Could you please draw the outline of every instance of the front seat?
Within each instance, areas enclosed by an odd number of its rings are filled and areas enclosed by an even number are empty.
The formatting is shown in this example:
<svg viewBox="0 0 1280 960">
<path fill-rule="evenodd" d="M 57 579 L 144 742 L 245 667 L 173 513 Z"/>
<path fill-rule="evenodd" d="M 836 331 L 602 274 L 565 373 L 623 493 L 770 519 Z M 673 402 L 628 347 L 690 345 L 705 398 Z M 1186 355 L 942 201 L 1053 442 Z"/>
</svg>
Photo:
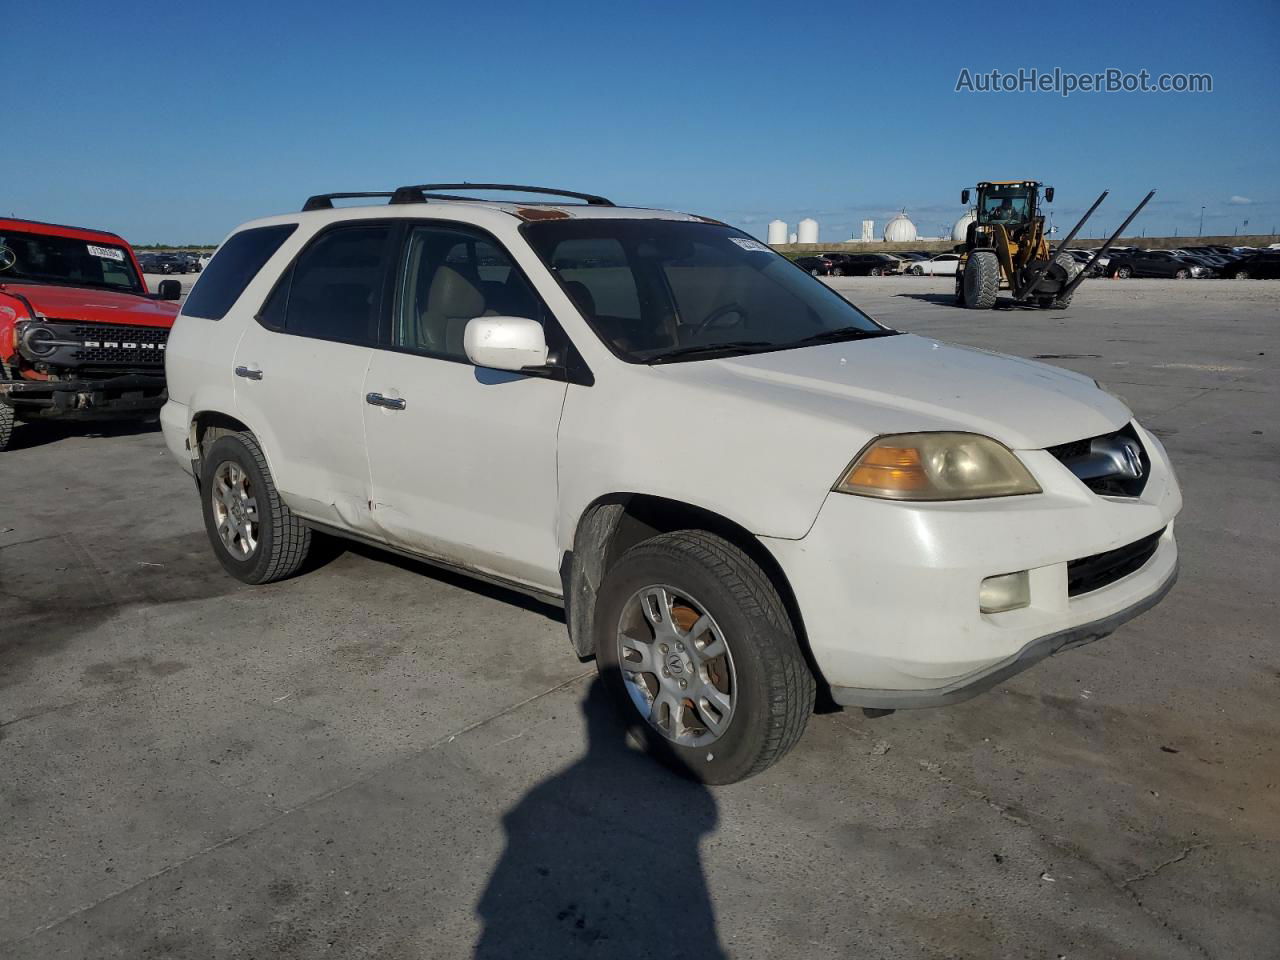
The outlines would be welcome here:
<svg viewBox="0 0 1280 960">
<path fill-rule="evenodd" d="M 479 286 L 451 267 L 442 265 L 435 272 L 427 296 L 426 306 L 418 318 L 418 343 L 428 350 L 465 359 L 464 336 L 466 324 L 470 319 L 480 316 L 494 315 L 495 311 L 488 308 L 485 296 Z"/>
</svg>

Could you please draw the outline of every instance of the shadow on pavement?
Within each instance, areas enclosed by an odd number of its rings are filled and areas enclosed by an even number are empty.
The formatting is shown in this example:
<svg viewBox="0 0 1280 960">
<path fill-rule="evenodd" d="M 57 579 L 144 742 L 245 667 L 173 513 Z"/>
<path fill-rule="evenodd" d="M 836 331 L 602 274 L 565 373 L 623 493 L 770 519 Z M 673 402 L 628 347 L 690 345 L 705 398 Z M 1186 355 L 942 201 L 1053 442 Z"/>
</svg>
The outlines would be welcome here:
<svg viewBox="0 0 1280 960">
<path fill-rule="evenodd" d="M 582 704 L 588 736 L 587 754 L 567 769 L 534 787 L 503 818 L 507 845 L 476 908 L 483 928 L 473 955 L 480 960 L 507 960 L 517 957 L 577 958 L 724 958 L 699 853 L 699 840 L 717 826 L 717 803 L 704 785 L 676 774 L 628 745 L 604 681 L 597 677 Z"/>
</svg>

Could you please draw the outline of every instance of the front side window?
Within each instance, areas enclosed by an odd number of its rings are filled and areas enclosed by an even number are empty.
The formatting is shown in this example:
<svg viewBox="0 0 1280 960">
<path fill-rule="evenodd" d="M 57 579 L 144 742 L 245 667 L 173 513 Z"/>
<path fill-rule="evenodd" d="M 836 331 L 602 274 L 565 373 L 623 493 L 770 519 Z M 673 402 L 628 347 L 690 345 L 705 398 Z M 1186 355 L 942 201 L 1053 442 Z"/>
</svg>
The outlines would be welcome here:
<svg viewBox="0 0 1280 960">
<path fill-rule="evenodd" d="M 454 225 L 416 226 L 410 230 L 400 277 L 392 340 L 397 347 L 446 359 L 468 362 L 464 348 L 464 329 L 471 318 L 486 316 L 514 316 L 530 318 L 546 325 L 545 307 L 502 247 L 485 235 Z"/>
<path fill-rule="evenodd" d="M 283 330 L 290 334 L 363 345 L 376 344 L 383 289 L 395 225 L 390 223 L 369 223 L 339 227 L 323 233 L 302 252 L 291 268 L 291 279 L 287 283 L 287 299 L 283 309 Z M 260 317 L 269 326 L 278 324 L 277 287 Z M 269 314 L 274 323 L 264 320 Z"/>
<path fill-rule="evenodd" d="M 110 290 L 141 295 L 143 288 L 127 248 L 107 242 L 90 242 L 69 237 L 14 230 L 0 229 L 0 283 L 42 283 Z"/>
<path fill-rule="evenodd" d="M 860 312 L 856 307 L 757 240 L 723 225 L 653 219 L 583 219 L 538 222 L 521 227 L 526 237 L 599 336 L 620 358 L 638 363 L 783 349 L 834 339 L 854 339 L 891 333 Z"/>
</svg>

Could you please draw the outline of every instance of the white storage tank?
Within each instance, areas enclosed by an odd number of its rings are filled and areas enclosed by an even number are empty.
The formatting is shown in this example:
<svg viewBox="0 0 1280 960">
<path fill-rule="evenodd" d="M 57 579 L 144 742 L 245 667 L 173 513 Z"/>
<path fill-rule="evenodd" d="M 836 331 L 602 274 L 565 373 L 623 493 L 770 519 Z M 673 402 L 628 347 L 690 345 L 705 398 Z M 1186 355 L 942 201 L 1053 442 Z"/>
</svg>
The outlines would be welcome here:
<svg viewBox="0 0 1280 960">
<path fill-rule="evenodd" d="M 866 242 L 871 242 L 874 238 L 874 220 L 867 219 L 862 221 L 861 228 L 861 241 Z"/>
<path fill-rule="evenodd" d="M 791 244 L 794 244 L 798 242 L 797 239 L 797 233 L 793 232 L 789 234 L 788 242 Z"/>
<path fill-rule="evenodd" d="M 819 226 L 817 221 L 811 218 L 805 218 L 798 223 L 797 234 L 799 243 L 819 243 Z"/>
<path fill-rule="evenodd" d="M 767 244 L 772 245 L 786 244 L 788 235 L 788 226 L 786 222 L 775 219 L 768 224 L 767 233 Z"/>
<path fill-rule="evenodd" d="M 951 232 L 951 238 L 953 242 L 960 243 L 966 241 L 968 227 L 976 218 L 976 211 L 970 210 L 957 220 Z"/>
<path fill-rule="evenodd" d="M 917 229 L 913 222 L 903 212 L 895 216 L 886 223 L 883 236 L 885 242 L 902 243 L 908 243 L 915 242 L 918 238 Z"/>
</svg>

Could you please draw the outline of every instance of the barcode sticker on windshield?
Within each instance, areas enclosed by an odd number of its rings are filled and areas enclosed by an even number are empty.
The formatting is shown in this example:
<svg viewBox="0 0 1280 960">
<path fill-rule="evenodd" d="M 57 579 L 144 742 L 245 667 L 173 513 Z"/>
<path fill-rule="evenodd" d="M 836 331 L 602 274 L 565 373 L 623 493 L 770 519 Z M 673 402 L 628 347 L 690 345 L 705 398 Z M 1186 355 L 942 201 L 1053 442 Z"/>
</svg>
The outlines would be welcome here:
<svg viewBox="0 0 1280 960">
<path fill-rule="evenodd" d="M 755 252 L 769 252 L 769 248 L 757 240 L 739 237 L 730 237 L 729 240 L 744 250 Z"/>
<path fill-rule="evenodd" d="M 90 255 L 101 258 L 116 261 L 124 261 L 124 252 L 118 248 L 104 247 L 88 244 L 87 249 Z"/>
</svg>

